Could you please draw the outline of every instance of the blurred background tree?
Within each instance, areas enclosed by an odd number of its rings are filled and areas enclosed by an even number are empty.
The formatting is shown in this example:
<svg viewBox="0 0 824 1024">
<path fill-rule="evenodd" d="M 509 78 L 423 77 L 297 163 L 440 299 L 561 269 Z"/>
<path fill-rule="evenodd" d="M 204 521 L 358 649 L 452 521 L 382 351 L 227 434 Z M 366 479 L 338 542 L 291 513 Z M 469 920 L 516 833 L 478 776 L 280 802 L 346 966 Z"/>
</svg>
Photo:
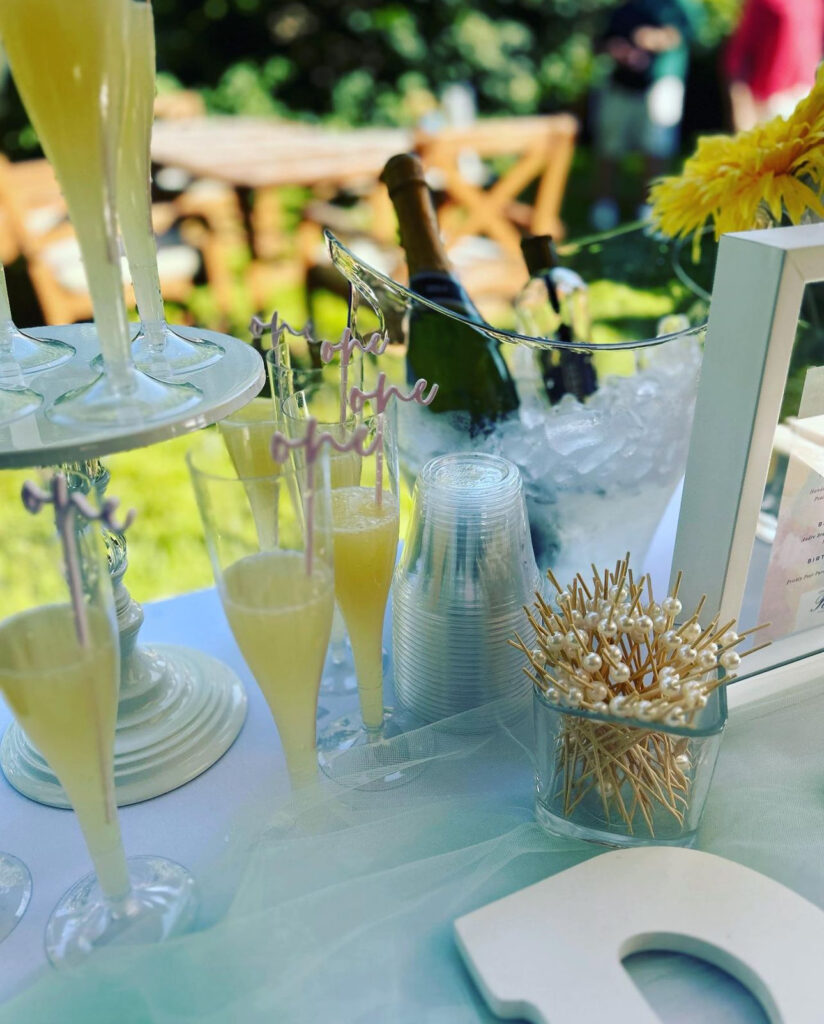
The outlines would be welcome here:
<svg viewBox="0 0 824 1024">
<path fill-rule="evenodd" d="M 568 109 L 584 114 L 587 94 L 604 70 L 593 48 L 606 14 L 619 0 L 408 0 L 404 3 L 381 0 L 298 0 L 274 4 L 269 0 L 154 0 L 161 88 L 180 86 L 199 90 L 213 112 L 287 116 L 349 124 L 412 124 L 447 84 L 464 81 L 474 86 L 480 112 L 520 114 Z M 688 108 L 687 130 L 719 127 L 717 105 L 707 104 L 707 86 L 715 82 L 715 50 L 734 23 L 741 0 L 694 0 L 706 12 L 694 58 L 696 102 Z M 38 145 L 8 79 L 0 97 L 0 147 L 10 157 L 31 155 Z"/>
</svg>

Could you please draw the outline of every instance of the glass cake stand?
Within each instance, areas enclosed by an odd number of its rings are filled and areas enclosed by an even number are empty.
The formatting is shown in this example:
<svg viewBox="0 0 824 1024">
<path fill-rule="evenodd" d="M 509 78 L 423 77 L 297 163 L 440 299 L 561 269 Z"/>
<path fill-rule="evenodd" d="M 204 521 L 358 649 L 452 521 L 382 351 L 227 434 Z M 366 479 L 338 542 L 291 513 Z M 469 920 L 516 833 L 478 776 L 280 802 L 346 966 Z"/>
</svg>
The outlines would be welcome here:
<svg viewBox="0 0 824 1024">
<path fill-rule="evenodd" d="M 196 650 L 171 645 L 139 646 L 136 639 L 144 618 L 141 607 L 131 597 L 122 580 L 128 564 L 124 536 L 110 533 L 107 538 L 121 644 L 121 684 L 115 750 L 115 778 L 119 806 L 142 801 L 177 788 L 206 770 L 233 744 L 246 716 L 246 695 L 238 677 L 219 661 Z M 108 484 L 108 471 L 96 460 L 105 455 L 146 446 L 210 425 L 242 407 L 259 393 L 265 378 L 263 362 L 252 347 L 238 339 L 202 329 L 176 328 L 182 336 L 214 342 L 225 351 L 219 360 L 185 376 L 197 388 L 196 398 L 184 411 L 148 417 L 140 426 L 106 427 L 58 424 L 48 417 L 49 406 L 60 396 L 93 380 L 98 373 L 91 365 L 100 351 L 94 324 L 86 323 L 30 330 L 31 335 L 67 342 L 76 350 L 71 362 L 28 376 L 43 402 L 34 413 L 0 426 L 0 468 L 23 468 L 83 462 L 101 493 Z M 25 796 L 50 806 L 69 807 L 69 801 L 47 764 L 16 724 L 10 725 L 0 744 L 0 766 L 9 782 Z"/>
</svg>

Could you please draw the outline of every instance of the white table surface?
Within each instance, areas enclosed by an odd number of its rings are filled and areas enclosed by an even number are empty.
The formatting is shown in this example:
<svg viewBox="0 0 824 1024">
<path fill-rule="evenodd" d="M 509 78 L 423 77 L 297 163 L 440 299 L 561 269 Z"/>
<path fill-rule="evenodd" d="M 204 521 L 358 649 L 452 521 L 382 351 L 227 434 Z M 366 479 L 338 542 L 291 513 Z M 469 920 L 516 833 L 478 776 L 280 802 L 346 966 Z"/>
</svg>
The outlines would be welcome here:
<svg viewBox="0 0 824 1024">
<path fill-rule="evenodd" d="M 237 741 L 223 758 L 203 775 L 170 794 L 120 810 L 126 853 L 156 853 L 186 864 L 200 880 L 230 841 L 232 823 L 248 805 L 270 798 L 273 808 L 287 796 L 288 784 L 282 752 L 271 716 L 236 647 L 214 590 L 206 590 L 147 605 L 142 642 L 183 642 L 220 658 L 238 672 L 249 694 L 249 714 Z M 34 885 L 32 900 L 22 921 L 0 948 L 0 1003 L 24 988 L 42 971 L 48 971 L 42 946 L 46 920 L 60 896 L 75 880 L 90 869 L 90 861 L 72 813 L 39 805 L 21 796 L 2 779 L 0 783 L 0 848 L 19 856 L 30 868 Z M 664 1019 L 685 1024 L 762 1024 L 767 1020 L 747 992 L 710 967 L 669 955 L 637 958 L 631 973 L 643 991 L 648 984 L 655 990 L 658 1008 L 663 1000 L 672 1010 Z M 664 583 L 671 551 L 671 526 L 675 502 L 654 545 L 648 562 Z M 202 887 L 203 916 L 207 920 L 220 913 L 224 894 Z M 332 712 L 346 710 L 347 699 L 321 700 Z M 0 730 L 5 728 L 11 716 L 0 702 Z"/>
</svg>

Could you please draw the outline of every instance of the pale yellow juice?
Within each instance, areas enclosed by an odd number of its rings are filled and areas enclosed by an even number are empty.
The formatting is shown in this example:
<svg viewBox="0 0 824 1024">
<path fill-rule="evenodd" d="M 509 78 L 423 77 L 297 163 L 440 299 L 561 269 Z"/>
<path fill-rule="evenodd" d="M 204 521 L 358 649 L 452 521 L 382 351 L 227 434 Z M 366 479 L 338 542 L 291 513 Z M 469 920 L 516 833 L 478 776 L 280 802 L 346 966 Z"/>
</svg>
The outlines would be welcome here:
<svg viewBox="0 0 824 1024">
<path fill-rule="evenodd" d="M 110 187 L 116 175 L 116 139 L 122 111 L 122 70 L 125 52 L 125 29 L 128 10 L 125 0 L 86 0 L 82 5 L 61 0 L 1 0 L 0 5 L 0 35 L 18 90 L 43 148 L 57 173 L 81 247 L 103 353 L 109 369 L 121 373 L 130 358 L 119 255 L 114 234 L 108 231 L 102 197 L 108 195 L 112 212 L 114 200 Z"/>
<path fill-rule="evenodd" d="M 299 784 L 316 776 L 316 721 L 318 693 L 331 627 L 334 597 L 331 569 L 316 557 L 311 576 L 306 573 L 304 552 L 278 550 L 264 552 L 241 559 L 226 569 L 221 582 L 221 595 L 225 611 L 235 639 L 271 710 L 276 723 L 292 780 Z"/>
<path fill-rule="evenodd" d="M 357 486 L 361 478 L 362 457 L 355 451 L 340 452 L 330 447 L 330 485 L 332 489 L 348 488 Z"/>
<path fill-rule="evenodd" d="M 380 728 L 383 718 L 382 632 L 386 606 L 394 568 L 399 534 L 399 509 L 396 495 L 384 492 L 380 507 L 376 504 L 374 487 L 349 486 L 332 491 L 335 574 L 335 594 L 346 624 L 353 650 L 362 716 L 365 726 L 370 729 Z"/>
<path fill-rule="evenodd" d="M 243 480 L 255 523 L 261 547 L 265 549 L 274 547 L 277 543 L 277 514 L 278 482 L 274 478 L 281 472 L 281 466 L 272 459 L 270 448 L 272 435 L 276 428 L 273 418 L 273 406 L 270 400 L 259 397 L 218 424 L 226 448 L 239 478 Z"/>
<path fill-rule="evenodd" d="M 118 166 L 118 215 L 141 318 L 146 322 L 164 320 L 164 312 L 157 266 L 156 247 L 151 220 L 150 185 L 150 141 L 155 93 L 155 40 L 151 3 L 119 0 L 127 7 L 128 45 L 127 74 Z"/>
<path fill-rule="evenodd" d="M 113 774 L 113 757 L 119 681 L 119 645 L 113 627 L 102 611 L 92 608 L 87 609 L 90 643 L 88 649 L 81 648 L 77 639 L 73 610 L 69 604 L 46 605 L 12 617 L 0 624 L 0 687 L 17 721 L 48 762 L 62 784 L 77 815 L 105 894 L 113 898 L 122 896 L 130 889 L 117 816 Z"/>
</svg>

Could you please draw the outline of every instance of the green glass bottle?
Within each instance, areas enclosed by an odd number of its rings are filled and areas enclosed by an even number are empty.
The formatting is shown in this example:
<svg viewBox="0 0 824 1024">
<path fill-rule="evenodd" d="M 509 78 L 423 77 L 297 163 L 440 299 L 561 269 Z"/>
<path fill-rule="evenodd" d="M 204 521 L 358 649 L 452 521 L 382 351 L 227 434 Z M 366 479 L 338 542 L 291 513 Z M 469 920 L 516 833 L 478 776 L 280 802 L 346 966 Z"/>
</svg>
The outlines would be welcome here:
<svg viewBox="0 0 824 1024">
<path fill-rule="evenodd" d="M 446 316 L 421 304 L 416 304 L 410 312 L 408 339 L 407 370 L 410 381 L 423 377 L 440 385 L 431 409 L 434 413 L 464 411 L 470 413 L 472 429 L 484 429 L 515 411 L 519 405 L 517 390 L 496 341 L 481 330 Z M 453 273 L 440 238 L 435 211 L 419 157 L 412 154 L 399 154 L 388 161 L 380 177 L 387 187 L 398 218 L 401 244 L 406 254 L 411 289 L 420 295 L 481 325 L 485 322 Z"/>
<path fill-rule="evenodd" d="M 522 238 L 521 247 L 531 279 L 516 298 L 515 305 L 518 329 L 521 333 L 572 344 L 576 341 L 590 341 L 591 332 L 587 283 L 575 272 L 560 263 L 551 235 L 541 235 Z M 572 394 L 581 401 L 598 388 L 597 377 L 591 355 L 588 351 L 558 348 L 538 350 L 537 359 L 549 402 L 554 405 L 566 394 Z"/>
</svg>

